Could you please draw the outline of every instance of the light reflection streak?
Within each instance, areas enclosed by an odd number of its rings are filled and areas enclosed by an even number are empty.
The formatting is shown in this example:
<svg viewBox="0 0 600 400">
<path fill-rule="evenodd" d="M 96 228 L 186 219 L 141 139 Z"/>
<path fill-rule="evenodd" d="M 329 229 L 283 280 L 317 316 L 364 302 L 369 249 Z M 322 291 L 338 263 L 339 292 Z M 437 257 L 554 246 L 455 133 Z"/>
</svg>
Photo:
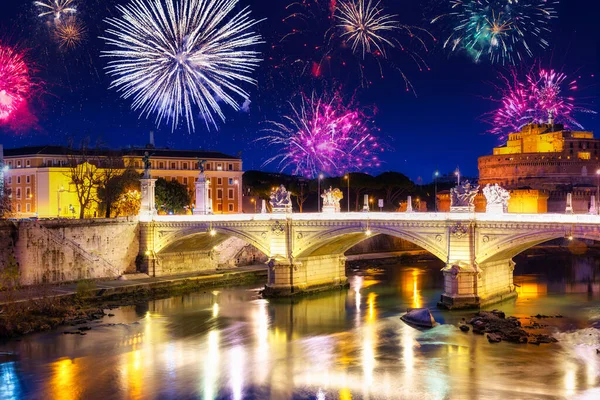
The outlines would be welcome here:
<svg viewBox="0 0 600 400">
<path fill-rule="evenodd" d="M 241 400 L 243 396 L 244 373 L 243 370 L 245 363 L 245 357 L 244 350 L 242 346 L 238 345 L 229 350 L 229 355 L 230 377 L 230 383 L 232 394 L 233 400 Z"/>
<path fill-rule="evenodd" d="M 21 398 L 21 386 L 16 373 L 15 368 L 16 362 L 6 362 L 4 363 L 0 363 L 0 398 L 8 400 L 16 400 Z"/>
<path fill-rule="evenodd" d="M 572 362 L 567 362 L 565 365 L 564 386 L 566 393 L 567 397 L 571 397 L 575 394 L 576 386 L 577 386 L 576 379 L 576 367 Z"/>
<path fill-rule="evenodd" d="M 204 384 L 203 397 L 205 399 L 214 399 L 217 393 L 216 386 L 219 375 L 219 330 L 212 329 L 207 336 L 207 351 L 204 360 L 204 366 L 203 370 L 204 374 L 203 379 Z"/>
<path fill-rule="evenodd" d="M 70 399 L 74 397 L 74 391 L 76 391 L 77 385 L 76 377 L 78 370 L 78 366 L 74 360 L 68 359 L 60 359 L 52 364 L 52 370 L 53 372 L 50 384 L 53 398 L 59 400 L 66 399 Z"/>
<path fill-rule="evenodd" d="M 377 315 L 375 306 L 377 294 L 373 292 L 370 292 L 367 297 L 368 314 L 366 319 L 367 323 L 363 331 L 362 355 L 363 373 L 363 381 L 365 386 L 364 390 L 367 394 L 370 388 L 373 384 L 373 374 L 376 364 L 375 346 L 377 341 L 375 321 Z"/>
</svg>

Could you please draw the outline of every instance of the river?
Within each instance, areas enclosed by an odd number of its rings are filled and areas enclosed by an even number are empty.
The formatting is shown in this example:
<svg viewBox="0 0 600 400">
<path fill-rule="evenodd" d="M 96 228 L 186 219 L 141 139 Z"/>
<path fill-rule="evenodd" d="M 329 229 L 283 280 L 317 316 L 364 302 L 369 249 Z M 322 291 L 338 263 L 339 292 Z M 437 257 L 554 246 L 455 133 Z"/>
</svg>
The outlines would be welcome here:
<svg viewBox="0 0 600 400">
<path fill-rule="evenodd" d="M 600 270 L 593 258 L 544 256 L 519 259 L 515 273 L 515 283 L 520 284 L 518 300 L 495 306 L 529 324 L 528 317 L 539 313 L 564 316 L 539 321 L 550 326 L 541 331 L 553 333 L 560 343 L 542 345 L 490 344 L 484 336 L 461 332 L 456 326 L 461 318 L 471 316 L 470 312 L 451 312 L 434 309 L 443 287 L 438 262 L 420 262 L 366 269 L 350 273 L 350 289 L 301 299 L 296 302 L 263 300 L 258 296 L 258 286 L 230 288 L 194 293 L 111 310 L 114 315 L 89 325 L 93 327 L 85 336 L 63 334 L 69 327 L 0 344 L 0 351 L 14 354 L 0 359 L 0 399 L 215 399 L 507 399 L 600 398 L 600 355 L 595 354 L 600 345 Z M 430 307 L 440 325 L 428 331 L 420 331 L 404 324 L 399 317 L 409 307 Z"/>
</svg>

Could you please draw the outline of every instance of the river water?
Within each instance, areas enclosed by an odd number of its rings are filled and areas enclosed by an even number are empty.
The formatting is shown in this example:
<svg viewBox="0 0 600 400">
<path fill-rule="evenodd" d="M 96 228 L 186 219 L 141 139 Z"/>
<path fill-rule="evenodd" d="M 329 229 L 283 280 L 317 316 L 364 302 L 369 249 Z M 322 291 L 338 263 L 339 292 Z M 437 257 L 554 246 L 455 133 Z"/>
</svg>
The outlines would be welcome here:
<svg viewBox="0 0 600 400">
<path fill-rule="evenodd" d="M 267 301 L 258 296 L 258 287 L 226 288 L 190 294 L 112 310 L 115 316 L 90 324 L 93 328 L 86 336 L 61 334 L 71 327 L 0 344 L 0 352 L 13 352 L 15 356 L 0 358 L 0 399 L 230 399 L 544 399 L 561 398 L 600 399 L 600 355 L 595 354 L 600 345 L 600 269 L 592 257 L 563 258 L 546 256 L 518 261 L 515 280 L 520 286 L 518 300 L 497 306 L 508 314 L 520 317 L 525 325 L 534 314 L 563 315 L 541 321 L 561 342 L 543 345 L 490 344 L 484 336 L 461 332 L 456 326 L 461 317 L 470 317 L 470 312 L 448 312 L 434 309 L 442 288 L 442 277 L 437 262 L 422 262 L 353 271 L 350 289 L 302 299 L 293 304 L 288 301 Z M 430 307 L 440 325 L 428 331 L 420 331 L 404 324 L 399 317 L 409 307 Z"/>
</svg>

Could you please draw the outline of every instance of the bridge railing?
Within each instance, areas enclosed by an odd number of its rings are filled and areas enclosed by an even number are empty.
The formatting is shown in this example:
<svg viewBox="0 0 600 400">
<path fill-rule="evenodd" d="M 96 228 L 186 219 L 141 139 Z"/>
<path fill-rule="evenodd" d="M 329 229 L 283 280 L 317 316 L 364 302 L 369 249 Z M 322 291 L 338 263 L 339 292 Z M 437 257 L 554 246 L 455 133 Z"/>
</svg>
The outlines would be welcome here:
<svg viewBox="0 0 600 400">
<path fill-rule="evenodd" d="M 394 221 L 475 221 L 488 222 L 555 223 L 575 224 L 580 223 L 600 223 L 600 216 L 583 214 L 522 214 L 510 213 L 498 214 L 484 213 L 416 212 L 412 213 L 400 212 L 346 212 L 342 213 L 302 213 L 280 214 L 275 213 L 255 214 L 223 214 L 201 215 L 156 215 L 141 221 L 146 222 L 152 221 L 159 222 L 229 222 L 262 221 L 282 220 L 289 219 L 295 221 L 315 221 L 319 220 L 334 221 L 375 221 L 379 220 Z"/>
</svg>

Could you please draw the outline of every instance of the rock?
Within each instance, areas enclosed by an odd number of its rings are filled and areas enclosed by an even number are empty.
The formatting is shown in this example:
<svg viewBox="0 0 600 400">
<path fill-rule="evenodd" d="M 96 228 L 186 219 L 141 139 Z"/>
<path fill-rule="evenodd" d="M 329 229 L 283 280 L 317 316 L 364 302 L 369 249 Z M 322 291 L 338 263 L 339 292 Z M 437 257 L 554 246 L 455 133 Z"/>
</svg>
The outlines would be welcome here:
<svg viewBox="0 0 600 400">
<path fill-rule="evenodd" d="M 83 336 L 88 334 L 85 332 L 81 332 L 80 331 L 79 335 Z"/>
<path fill-rule="evenodd" d="M 505 313 L 496 309 L 495 309 L 491 311 L 491 313 L 502 319 L 505 319 Z"/>
<path fill-rule="evenodd" d="M 464 324 L 459 326 L 459 329 L 464 332 L 468 332 L 470 329 L 468 325 Z"/>
<path fill-rule="evenodd" d="M 502 341 L 502 337 L 498 334 L 492 333 L 488 333 L 487 336 L 488 341 L 491 343 L 497 343 Z"/>
<path fill-rule="evenodd" d="M 83 326 L 77 329 L 80 331 L 87 331 L 92 329 L 92 328 L 87 326 Z"/>
<path fill-rule="evenodd" d="M 112 317 L 116 315 L 114 314 L 110 313 L 106 315 L 108 315 L 108 317 Z"/>
</svg>

